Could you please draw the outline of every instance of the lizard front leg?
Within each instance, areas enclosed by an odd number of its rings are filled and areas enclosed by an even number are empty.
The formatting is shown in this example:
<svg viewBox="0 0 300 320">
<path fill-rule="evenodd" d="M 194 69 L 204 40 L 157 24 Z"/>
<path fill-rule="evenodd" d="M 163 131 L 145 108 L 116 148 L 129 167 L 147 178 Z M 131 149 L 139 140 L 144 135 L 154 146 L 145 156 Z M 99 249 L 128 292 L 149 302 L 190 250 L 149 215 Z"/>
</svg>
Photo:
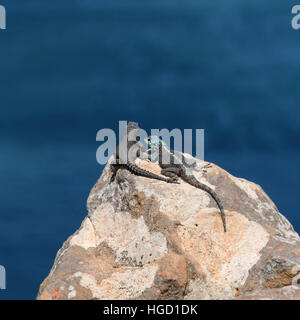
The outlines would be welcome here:
<svg viewBox="0 0 300 320">
<path fill-rule="evenodd" d="M 118 170 L 121 166 L 118 164 L 114 162 L 110 164 L 110 167 L 112 174 L 110 181 L 110 183 L 114 181 L 116 176 L 116 174 Z"/>
</svg>

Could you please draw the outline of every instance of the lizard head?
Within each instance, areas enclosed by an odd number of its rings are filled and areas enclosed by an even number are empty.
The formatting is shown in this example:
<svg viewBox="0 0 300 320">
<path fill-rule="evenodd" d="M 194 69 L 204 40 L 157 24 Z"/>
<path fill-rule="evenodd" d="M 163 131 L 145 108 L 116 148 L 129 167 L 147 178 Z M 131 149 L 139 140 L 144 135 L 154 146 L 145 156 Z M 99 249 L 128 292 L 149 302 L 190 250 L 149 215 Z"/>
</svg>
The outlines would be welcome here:
<svg viewBox="0 0 300 320">
<path fill-rule="evenodd" d="M 161 142 L 162 144 L 162 140 L 160 140 L 158 136 L 150 136 L 146 138 L 145 141 L 148 145 L 149 149 L 151 149 L 153 151 L 159 151 L 159 146 Z"/>
</svg>

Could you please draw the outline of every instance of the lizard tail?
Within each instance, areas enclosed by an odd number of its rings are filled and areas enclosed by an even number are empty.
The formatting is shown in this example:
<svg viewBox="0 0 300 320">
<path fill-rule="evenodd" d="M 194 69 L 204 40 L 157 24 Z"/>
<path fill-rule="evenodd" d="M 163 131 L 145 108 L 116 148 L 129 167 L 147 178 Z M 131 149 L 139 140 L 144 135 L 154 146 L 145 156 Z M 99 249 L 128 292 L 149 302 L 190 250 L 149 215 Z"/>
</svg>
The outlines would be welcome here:
<svg viewBox="0 0 300 320">
<path fill-rule="evenodd" d="M 185 175 L 181 177 L 184 180 L 195 187 L 203 190 L 210 194 L 217 204 L 221 212 L 221 216 L 223 224 L 224 232 L 226 232 L 226 224 L 224 207 L 223 206 L 220 199 L 216 193 L 208 186 L 200 182 L 193 176 L 185 176 Z"/>
<path fill-rule="evenodd" d="M 154 179 L 163 181 L 169 183 L 178 183 L 177 180 L 170 178 L 166 178 L 155 174 L 149 171 L 143 169 L 139 167 L 134 164 L 129 162 L 126 165 L 131 172 L 137 175 L 146 177 Z"/>
</svg>

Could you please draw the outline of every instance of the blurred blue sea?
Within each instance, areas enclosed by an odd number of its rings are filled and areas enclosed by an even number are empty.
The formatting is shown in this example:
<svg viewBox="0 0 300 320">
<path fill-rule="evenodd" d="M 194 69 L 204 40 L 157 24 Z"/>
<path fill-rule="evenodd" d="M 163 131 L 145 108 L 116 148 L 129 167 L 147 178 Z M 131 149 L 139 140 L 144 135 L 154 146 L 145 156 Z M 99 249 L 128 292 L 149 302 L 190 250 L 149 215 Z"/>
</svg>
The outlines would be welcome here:
<svg viewBox="0 0 300 320">
<path fill-rule="evenodd" d="M 0 262 L 7 269 L 7 290 L 0 290 L 0 299 L 34 299 L 42 280 L 48 275 L 57 251 L 70 234 L 78 228 L 86 213 L 86 201 L 90 190 L 104 169 L 95 161 L 98 144 L 95 139 L 97 131 L 102 128 L 118 129 L 118 120 L 136 120 L 144 129 L 157 128 L 205 128 L 205 159 L 215 163 L 235 175 L 259 183 L 281 211 L 300 233 L 299 197 L 300 123 L 300 32 L 291 28 L 291 8 L 295 3 L 291 1 L 243 1 L 155 0 L 144 2 L 137 0 L 71 0 L 43 2 L 36 0 L 1 0 L 7 11 L 7 31 L 0 30 Z"/>
</svg>

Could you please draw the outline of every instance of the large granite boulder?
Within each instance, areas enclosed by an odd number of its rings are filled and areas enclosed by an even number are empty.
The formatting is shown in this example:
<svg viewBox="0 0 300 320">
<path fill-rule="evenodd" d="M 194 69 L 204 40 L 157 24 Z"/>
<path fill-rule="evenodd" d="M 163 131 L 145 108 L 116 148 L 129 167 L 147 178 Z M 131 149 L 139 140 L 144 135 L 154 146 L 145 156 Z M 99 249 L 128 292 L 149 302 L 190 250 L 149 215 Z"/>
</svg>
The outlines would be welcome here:
<svg viewBox="0 0 300 320">
<path fill-rule="evenodd" d="M 289 222 L 278 210 L 259 185 L 233 176 L 214 164 L 206 171 L 193 172 L 197 178 L 214 189 L 224 204 L 227 223 L 227 233 L 224 233 L 220 213 L 213 199 L 204 191 L 197 189 L 182 181 L 178 185 L 136 176 L 126 170 L 119 170 L 115 181 L 110 183 L 111 172 L 108 164 L 98 181 L 91 191 L 87 202 L 88 214 L 83 221 L 79 230 L 69 237 L 58 252 L 52 268 L 48 276 L 41 285 L 37 299 L 295 299 L 300 298 L 300 239 Z M 159 165 L 137 159 L 137 165 L 160 175 Z"/>
</svg>

